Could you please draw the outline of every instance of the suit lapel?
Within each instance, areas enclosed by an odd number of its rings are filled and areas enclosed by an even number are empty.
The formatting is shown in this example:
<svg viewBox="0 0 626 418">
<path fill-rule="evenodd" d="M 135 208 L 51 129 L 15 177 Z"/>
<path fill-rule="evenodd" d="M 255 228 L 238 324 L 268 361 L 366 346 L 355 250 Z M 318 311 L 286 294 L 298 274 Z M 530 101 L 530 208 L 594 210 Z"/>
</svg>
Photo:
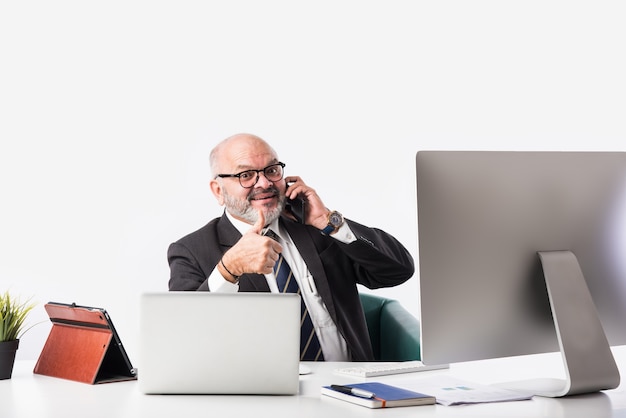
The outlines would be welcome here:
<svg viewBox="0 0 626 418">
<path fill-rule="evenodd" d="M 218 239 L 220 244 L 223 248 L 224 252 L 233 246 L 242 237 L 241 233 L 237 230 L 224 213 L 218 222 L 217 229 Z"/>
<path fill-rule="evenodd" d="M 299 252 L 303 258 L 313 278 L 318 291 L 332 318 L 336 321 L 337 317 L 330 288 L 328 284 L 328 280 L 324 268 L 313 241 L 309 235 L 309 228 L 281 216 L 280 221 L 282 226 L 286 229 Z"/>
</svg>

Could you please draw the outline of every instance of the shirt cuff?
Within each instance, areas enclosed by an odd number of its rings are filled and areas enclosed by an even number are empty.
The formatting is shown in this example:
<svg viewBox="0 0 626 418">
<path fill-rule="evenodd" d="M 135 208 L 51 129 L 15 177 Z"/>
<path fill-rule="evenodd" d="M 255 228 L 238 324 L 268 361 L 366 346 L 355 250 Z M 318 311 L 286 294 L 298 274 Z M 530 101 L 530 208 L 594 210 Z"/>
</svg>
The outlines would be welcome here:
<svg viewBox="0 0 626 418">
<path fill-rule="evenodd" d="M 239 285 L 228 281 L 223 277 L 219 271 L 216 266 L 211 274 L 208 279 L 208 284 L 210 292 L 223 293 L 236 293 L 239 289 Z"/>
<path fill-rule="evenodd" d="M 348 244 L 356 241 L 356 237 L 346 222 L 344 222 L 335 233 L 331 234 L 330 236 L 344 243 Z"/>
</svg>

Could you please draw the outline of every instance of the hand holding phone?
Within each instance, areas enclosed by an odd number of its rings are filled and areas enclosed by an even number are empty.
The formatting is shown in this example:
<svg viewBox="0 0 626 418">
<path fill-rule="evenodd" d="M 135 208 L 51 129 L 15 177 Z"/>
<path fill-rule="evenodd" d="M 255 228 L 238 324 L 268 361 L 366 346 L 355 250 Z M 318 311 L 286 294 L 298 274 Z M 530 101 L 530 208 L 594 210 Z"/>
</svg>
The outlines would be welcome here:
<svg viewBox="0 0 626 418">
<path fill-rule="evenodd" d="M 301 178 L 297 176 L 290 176 L 285 178 L 286 186 L 285 192 L 287 200 L 283 214 L 304 224 L 315 227 L 322 230 L 327 226 L 329 210 L 324 204 L 315 190 L 303 182 Z"/>
</svg>

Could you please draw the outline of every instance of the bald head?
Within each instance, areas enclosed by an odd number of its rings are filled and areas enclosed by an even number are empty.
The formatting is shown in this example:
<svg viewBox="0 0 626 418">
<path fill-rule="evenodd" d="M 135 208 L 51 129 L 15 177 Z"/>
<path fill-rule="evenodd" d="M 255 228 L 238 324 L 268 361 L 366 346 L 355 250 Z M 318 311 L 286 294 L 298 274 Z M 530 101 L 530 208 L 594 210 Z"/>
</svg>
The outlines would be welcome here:
<svg viewBox="0 0 626 418">
<path fill-rule="evenodd" d="M 235 173 L 250 168 L 247 165 L 249 161 L 257 159 L 269 158 L 278 161 L 278 157 L 275 151 L 266 141 L 255 135 L 244 133 L 240 133 L 229 137 L 223 140 L 214 147 L 210 154 L 210 165 L 212 176 L 213 177 L 220 173 Z"/>
</svg>

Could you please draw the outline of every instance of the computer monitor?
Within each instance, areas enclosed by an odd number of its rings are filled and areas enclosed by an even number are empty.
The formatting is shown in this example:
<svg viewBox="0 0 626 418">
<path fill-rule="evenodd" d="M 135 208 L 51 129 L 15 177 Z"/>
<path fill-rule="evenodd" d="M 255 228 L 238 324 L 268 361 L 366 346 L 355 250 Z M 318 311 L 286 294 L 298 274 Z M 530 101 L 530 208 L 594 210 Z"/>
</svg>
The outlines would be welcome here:
<svg viewBox="0 0 626 418">
<path fill-rule="evenodd" d="M 626 344 L 626 152 L 418 151 L 416 161 L 422 361 L 427 364 L 448 363 L 561 351 L 564 360 L 566 380 L 562 381 L 533 381 L 528 388 L 534 395 L 561 396 L 615 388 L 621 380 L 609 346 Z"/>
</svg>

